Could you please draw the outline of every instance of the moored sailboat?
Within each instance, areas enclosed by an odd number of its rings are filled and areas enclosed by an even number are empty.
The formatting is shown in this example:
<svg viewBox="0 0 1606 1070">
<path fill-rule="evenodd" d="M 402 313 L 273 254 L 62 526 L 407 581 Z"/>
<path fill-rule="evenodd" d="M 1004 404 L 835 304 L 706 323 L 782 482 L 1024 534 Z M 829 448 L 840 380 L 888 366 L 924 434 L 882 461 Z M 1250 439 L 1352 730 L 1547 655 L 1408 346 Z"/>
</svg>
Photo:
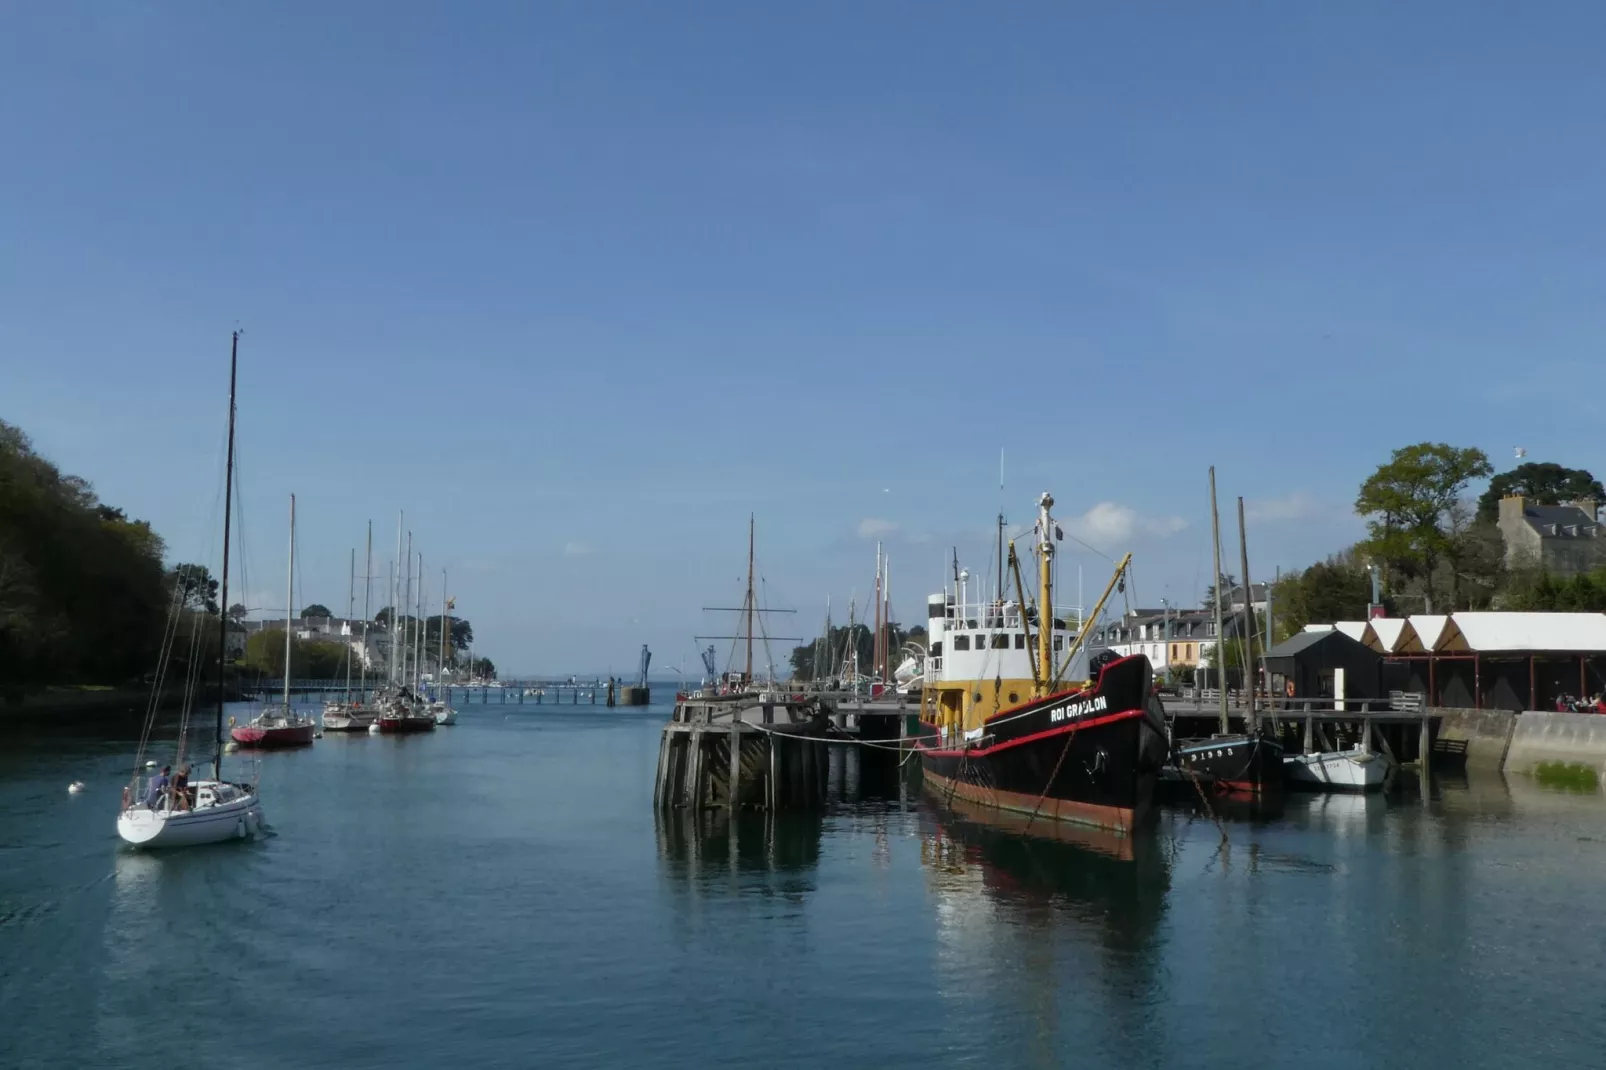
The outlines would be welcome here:
<svg viewBox="0 0 1606 1070">
<path fill-rule="evenodd" d="M 316 725 L 312 718 L 296 710 L 292 704 L 290 690 L 294 585 L 295 538 L 295 497 L 290 495 L 290 530 L 285 631 L 285 652 L 283 670 L 283 694 L 281 702 L 267 707 L 255 718 L 245 724 L 232 727 L 231 738 L 242 747 L 271 748 L 309 745 L 314 741 Z"/>
<path fill-rule="evenodd" d="M 370 520 L 365 555 L 365 614 L 362 631 L 362 648 L 364 660 L 356 700 L 352 696 L 352 651 L 349 623 L 354 607 L 354 576 L 349 587 L 346 644 L 346 691 L 343 701 L 326 704 L 321 718 L 324 731 L 365 733 L 377 723 L 378 713 L 373 707 L 364 705 L 361 698 L 367 691 L 368 621 L 371 609 L 372 525 Z"/>
<path fill-rule="evenodd" d="M 146 749 L 143 742 L 136 756 L 135 771 L 124 791 L 117 826 L 120 838 L 130 845 L 147 848 L 191 846 L 252 836 L 261 828 L 263 817 L 257 785 L 222 780 L 223 730 L 228 617 L 220 612 L 216 718 L 216 748 L 211 779 L 175 781 L 163 774 L 143 777 Z M 227 607 L 234 461 L 238 331 L 232 338 L 224 515 L 223 549 L 219 605 Z M 157 712 L 165 674 L 165 661 L 155 679 L 144 739 L 148 737 Z M 180 778 L 188 767 L 183 765 L 190 700 L 196 692 L 187 687 L 178 748 Z M 182 611 L 182 596 L 176 588 L 173 607 L 174 625 Z"/>
<path fill-rule="evenodd" d="M 1221 555 L 1214 466 L 1209 469 L 1214 567 L 1217 578 L 1213 599 L 1219 700 L 1219 731 L 1210 738 L 1178 740 L 1174 747 L 1174 764 L 1182 777 L 1215 791 L 1267 795 L 1281 793 L 1285 778 L 1282 745 L 1262 729 L 1256 714 L 1252 659 L 1248 656 L 1257 630 L 1249 597 L 1246 539 L 1244 535 L 1242 498 L 1239 502 L 1240 538 L 1245 596 L 1245 623 L 1240 632 L 1245 646 L 1244 689 L 1248 702 L 1243 733 L 1234 733 L 1230 729 L 1225 670 L 1225 632 L 1222 610 Z"/>
<path fill-rule="evenodd" d="M 1078 615 L 1075 633 L 1052 604 L 1054 542 L 1058 531 L 1051 514 L 1052 496 L 1040 497 L 1037 531 L 1040 574 L 1037 606 L 1027 606 L 1012 542 L 1009 557 L 1020 599 L 968 605 L 961 573 L 959 597 L 933 596 L 930 607 L 921 739 L 917 744 L 928 789 L 940 796 L 1029 815 L 1031 820 L 1065 820 L 1130 834 L 1150 811 L 1155 782 L 1166 754 L 1164 716 L 1153 694 L 1152 670 L 1146 656 L 1091 655 L 1081 648 L 1089 631 Z M 1091 617 L 1096 620 L 1131 559 L 1122 560 Z"/>
</svg>

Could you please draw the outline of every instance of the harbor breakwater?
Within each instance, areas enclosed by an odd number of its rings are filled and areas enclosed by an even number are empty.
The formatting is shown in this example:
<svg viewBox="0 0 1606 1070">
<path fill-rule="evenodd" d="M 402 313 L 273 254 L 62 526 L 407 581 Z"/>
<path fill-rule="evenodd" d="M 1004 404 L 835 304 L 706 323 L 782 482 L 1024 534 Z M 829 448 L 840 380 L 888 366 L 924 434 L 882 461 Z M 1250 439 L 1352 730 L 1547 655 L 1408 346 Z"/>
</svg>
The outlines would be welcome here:
<svg viewBox="0 0 1606 1070">
<path fill-rule="evenodd" d="M 1440 719 L 1434 760 L 1462 758 L 1468 766 L 1499 769 L 1506 772 L 1530 774 L 1545 762 L 1581 766 L 1606 775 L 1606 715 L 1544 711 L 1515 712 L 1465 709 L 1435 709 Z"/>
</svg>

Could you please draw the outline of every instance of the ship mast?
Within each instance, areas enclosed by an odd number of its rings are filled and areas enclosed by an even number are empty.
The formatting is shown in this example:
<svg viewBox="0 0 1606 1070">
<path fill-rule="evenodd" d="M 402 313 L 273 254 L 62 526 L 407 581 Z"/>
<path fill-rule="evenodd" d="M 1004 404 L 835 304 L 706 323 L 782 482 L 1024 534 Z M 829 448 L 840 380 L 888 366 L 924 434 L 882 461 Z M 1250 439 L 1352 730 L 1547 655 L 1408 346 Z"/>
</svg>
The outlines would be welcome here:
<svg viewBox="0 0 1606 1070">
<path fill-rule="evenodd" d="M 1209 470 L 1213 547 L 1214 578 L 1212 583 L 1215 642 L 1213 659 L 1217 676 L 1216 681 L 1219 693 L 1219 734 L 1226 735 L 1229 731 L 1228 698 L 1225 683 L 1223 647 L 1225 639 L 1223 631 L 1220 536 L 1214 465 Z"/>
<path fill-rule="evenodd" d="M 746 683 L 751 684 L 753 678 L 752 667 L 755 599 L 754 586 L 754 515 L 750 513 L 749 536 L 749 555 L 746 600 L 747 617 L 746 640 Z"/>
<path fill-rule="evenodd" d="M 214 780 L 221 781 L 221 760 L 224 746 L 223 729 L 225 690 L 225 674 L 228 645 L 228 596 L 230 532 L 235 434 L 238 330 L 232 335 L 224 521 L 223 552 L 220 591 L 220 634 L 218 692 L 216 712 L 217 753 L 214 762 Z"/>
<path fill-rule="evenodd" d="M 1047 491 L 1039 499 L 1039 519 L 1038 523 L 1040 579 L 1038 618 L 1038 676 L 1037 697 L 1043 698 L 1053 686 L 1054 669 L 1052 651 L 1053 623 L 1052 589 L 1053 537 L 1054 530 L 1050 510 L 1055 501 Z"/>
</svg>

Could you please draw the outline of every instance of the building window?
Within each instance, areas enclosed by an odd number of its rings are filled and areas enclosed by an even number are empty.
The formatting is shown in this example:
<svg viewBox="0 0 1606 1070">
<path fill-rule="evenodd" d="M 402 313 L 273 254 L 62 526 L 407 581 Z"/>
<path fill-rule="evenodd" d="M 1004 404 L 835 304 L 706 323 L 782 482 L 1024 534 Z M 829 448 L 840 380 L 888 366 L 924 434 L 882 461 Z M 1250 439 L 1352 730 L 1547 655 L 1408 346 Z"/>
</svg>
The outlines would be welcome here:
<svg viewBox="0 0 1606 1070">
<path fill-rule="evenodd" d="M 956 651 L 968 651 L 970 648 L 970 640 L 968 635 L 956 635 L 953 639 L 953 649 Z"/>
</svg>

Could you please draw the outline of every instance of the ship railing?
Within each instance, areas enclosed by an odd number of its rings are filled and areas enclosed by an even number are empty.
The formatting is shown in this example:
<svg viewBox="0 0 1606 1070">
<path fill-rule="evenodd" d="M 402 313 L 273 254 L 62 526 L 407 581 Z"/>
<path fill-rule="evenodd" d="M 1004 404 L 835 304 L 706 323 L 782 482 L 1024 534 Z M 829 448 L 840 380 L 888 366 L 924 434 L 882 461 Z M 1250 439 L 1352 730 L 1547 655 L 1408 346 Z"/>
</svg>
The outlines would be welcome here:
<svg viewBox="0 0 1606 1070">
<path fill-rule="evenodd" d="M 988 601 L 975 603 L 953 603 L 945 607 L 945 617 L 949 627 L 986 630 L 1001 629 L 1018 629 L 1023 625 L 1019 604 L 1013 601 L 1000 602 Z M 1065 623 L 1072 631 L 1080 631 L 1083 619 L 1083 609 L 1080 605 L 1055 603 L 1054 608 L 1054 618 Z"/>
</svg>

